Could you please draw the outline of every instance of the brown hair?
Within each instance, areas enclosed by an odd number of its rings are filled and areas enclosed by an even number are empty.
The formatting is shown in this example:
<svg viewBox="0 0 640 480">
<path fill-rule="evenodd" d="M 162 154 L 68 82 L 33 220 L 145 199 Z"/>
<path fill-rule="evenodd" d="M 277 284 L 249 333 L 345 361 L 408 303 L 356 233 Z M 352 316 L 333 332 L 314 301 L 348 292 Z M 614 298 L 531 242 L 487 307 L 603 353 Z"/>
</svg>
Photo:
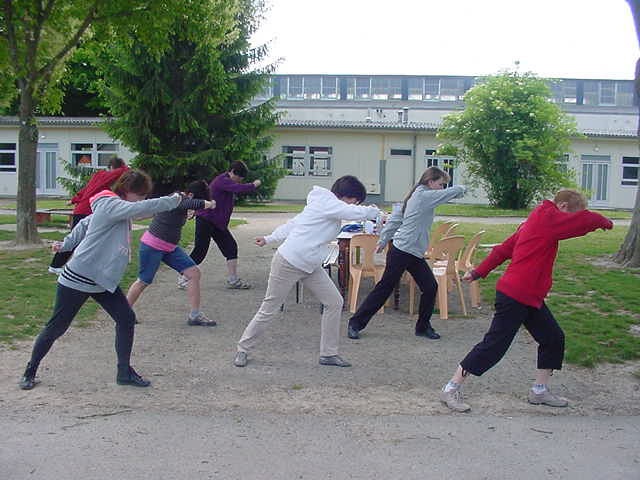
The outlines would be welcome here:
<svg viewBox="0 0 640 480">
<path fill-rule="evenodd" d="M 128 193 L 131 192 L 141 195 L 148 195 L 151 191 L 153 186 L 152 181 L 148 174 L 140 170 L 133 169 L 129 169 L 122 174 L 112 187 L 112 191 L 122 198 Z"/>
<path fill-rule="evenodd" d="M 450 177 L 448 173 L 435 166 L 433 166 L 426 169 L 423 173 L 418 182 L 410 191 L 406 196 L 403 204 L 402 213 L 404 214 L 406 207 L 408 201 L 419 185 L 427 185 L 429 181 L 436 181 L 444 178 L 448 184 Z"/>
<path fill-rule="evenodd" d="M 125 166 L 126 165 L 123 159 L 122 159 L 118 157 L 114 157 L 110 160 L 109 164 L 109 168 L 113 170 L 114 169 L 120 168 Z"/>
<path fill-rule="evenodd" d="M 587 201 L 583 194 L 575 190 L 571 189 L 560 189 L 556 194 L 553 201 L 556 205 L 561 202 L 564 202 L 568 204 L 568 209 L 573 212 L 582 210 L 586 209 L 587 205 Z"/>
</svg>

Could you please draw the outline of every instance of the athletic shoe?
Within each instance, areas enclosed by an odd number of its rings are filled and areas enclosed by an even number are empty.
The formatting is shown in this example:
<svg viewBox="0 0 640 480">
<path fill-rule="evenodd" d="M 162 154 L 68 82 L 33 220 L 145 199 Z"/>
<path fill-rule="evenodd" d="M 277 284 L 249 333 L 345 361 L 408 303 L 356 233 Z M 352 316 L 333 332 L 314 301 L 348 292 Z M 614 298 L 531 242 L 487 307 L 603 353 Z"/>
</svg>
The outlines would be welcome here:
<svg viewBox="0 0 640 480">
<path fill-rule="evenodd" d="M 178 288 L 183 290 L 186 289 L 187 286 L 189 282 L 189 280 L 186 276 L 179 274 L 178 277 L 177 282 L 177 286 Z"/>
<path fill-rule="evenodd" d="M 431 327 L 427 327 L 427 328 L 424 332 L 420 332 L 416 331 L 415 334 L 417 336 L 424 337 L 435 340 L 439 339 L 442 337 Z"/>
<path fill-rule="evenodd" d="M 535 405 L 541 405 L 539 404 L 555 407 L 567 407 L 569 401 L 554 394 L 547 388 L 546 390 L 539 394 L 537 394 L 531 389 L 529 390 L 528 397 L 528 402 Z"/>
<path fill-rule="evenodd" d="M 49 268 L 48 266 L 48 272 L 53 274 L 60 275 L 61 275 L 63 271 L 63 267 L 54 267 L 50 266 Z"/>
<path fill-rule="evenodd" d="M 139 387 L 146 387 L 150 386 L 151 382 L 141 377 L 133 368 L 129 366 L 128 371 L 121 374 L 119 370 L 116 381 L 118 385 L 127 385 Z"/>
<path fill-rule="evenodd" d="M 460 389 L 456 389 L 446 392 L 442 389 L 440 395 L 440 399 L 442 403 L 443 403 L 452 410 L 458 412 L 468 412 L 471 408 L 469 405 L 463 402 L 463 395 Z"/>
<path fill-rule="evenodd" d="M 188 325 L 193 326 L 216 326 L 217 324 L 215 321 L 208 318 L 202 313 L 200 312 L 197 316 L 193 318 L 189 316 L 187 320 Z"/>
<path fill-rule="evenodd" d="M 349 339 L 358 339 L 360 338 L 359 334 L 359 330 L 355 329 L 354 327 L 348 326 L 347 334 Z"/>
<path fill-rule="evenodd" d="M 250 289 L 251 285 L 243 280 L 239 278 L 238 279 L 232 282 L 228 280 L 227 281 L 227 288 L 232 289 Z"/>
<path fill-rule="evenodd" d="M 245 367 L 247 364 L 247 353 L 242 351 L 238 351 L 234 359 L 234 365 L 237 367 Z"/>
<path fill-rule="evenodd" d="M 330 366 L 347 367 L 351 367 L 351 363 L 347 362 L 338 355 L 331 356 L 321 356 L 319 360 L 320 365 Z"/>
</svg>

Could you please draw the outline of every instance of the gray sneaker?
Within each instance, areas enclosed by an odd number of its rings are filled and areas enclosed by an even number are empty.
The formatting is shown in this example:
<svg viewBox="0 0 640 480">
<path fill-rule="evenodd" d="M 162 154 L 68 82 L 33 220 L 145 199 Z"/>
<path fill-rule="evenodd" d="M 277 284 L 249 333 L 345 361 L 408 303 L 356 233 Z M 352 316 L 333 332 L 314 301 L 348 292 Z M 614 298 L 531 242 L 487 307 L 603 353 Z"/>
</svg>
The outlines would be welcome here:
<svg viewBox="0 0 640 480">
<path fill-rule="evenodd" d="M 351 367 L 351 363 L 347 362 L 338 355 L 331 356 L 321 356 L 319 360 L 320 365 L 330 366 L 347 367 Z"/>
<path fill-rule="evenodd" d="M 177 283 L 177 287 L 182 290 L 185 290 L 189 282 L 189 280 L 186 276 L 179 274 L 178 273 Z"/>
<path fill-rule="evenodd" d="M 529 390 L 528 397 L 528 402 L 535 405 L 545 405 L 555 407 L 567 407 L 569 401 L 554 394 L 547 388 L 543 393 L 537 394 L 531 389 Z"/>
<path fill-rule="evenodd" d="M 247 353 L 242 351 L 238 351 L 234 359 L 234 365 L 237 367 L 245 367 L 247 364 Z"/>
<path fill-rule="evenodd" d="M 460 389 L 456 390 L 452 390 L 448 392 L 441 390 L 440 395 L 440 399 L 442 403 L 443 403 L 452 410 L 458 412 L 468 412 L 471 408 L 469 405 L 463 402 L 463 395 Z"/>
<path fill-rule="evenodd" d="M 187 321 L 188 325 L 193 326 L 216 326 L 217 324 L 215 321 L 208 318 L 203 313 L 199 313 L 196 317 L 192 317 L 188 316 Z"/>
</svg>

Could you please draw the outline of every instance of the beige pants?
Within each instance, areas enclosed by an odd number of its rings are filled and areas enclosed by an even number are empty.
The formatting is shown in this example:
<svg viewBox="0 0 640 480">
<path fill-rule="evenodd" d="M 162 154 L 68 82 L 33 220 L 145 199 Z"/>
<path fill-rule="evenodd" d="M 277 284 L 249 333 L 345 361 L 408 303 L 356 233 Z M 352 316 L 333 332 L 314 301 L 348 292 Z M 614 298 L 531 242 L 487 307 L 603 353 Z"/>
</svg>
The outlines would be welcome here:
<svg viewBox="0 0 640 480">
<path fill-rule="evenodd" d="M 259 309 L 245 330 L 238 344 L 238 351 L 247 352 L 256 345 L 258 338 L 266 329 L 269 323 L 279 311 L 289 293 L 297 282 L 301 281 L 304 287 L 310 291 L 324 306 L 321 323 L 320 356 L 332 356 L 338 354 L 338 343 L 343 299 L 336 287 L 323 268 L 319 267 L 310 274 L 295 267 L 285 260 L 277 251 L 273 258 L 265 297 Z"/>
</svg>

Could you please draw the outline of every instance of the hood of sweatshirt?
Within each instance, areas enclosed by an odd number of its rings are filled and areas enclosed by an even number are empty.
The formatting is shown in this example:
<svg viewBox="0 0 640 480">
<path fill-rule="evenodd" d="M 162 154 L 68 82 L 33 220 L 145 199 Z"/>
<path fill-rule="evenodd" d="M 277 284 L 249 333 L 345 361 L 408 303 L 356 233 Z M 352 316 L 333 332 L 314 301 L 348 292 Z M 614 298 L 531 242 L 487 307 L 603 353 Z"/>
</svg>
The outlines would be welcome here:
<svg viewBox="0 0 640 480">
<path fill-rule="evenodd" d="M 323 187 L 317 186 L 313 186 L 307 197 L 307 205 L 322 203 L 333 200 L 336 200 L 337 198 L 334 193 L 327 189 Z"/>
<path fill-rule="evenodd" d="M 96 200 L 103 197 L 117 197 L 118 195 L 110 190 L 102 190 L 96 194 L 91 197 L 89 201 L 91 205 Z"/>
</svg>

